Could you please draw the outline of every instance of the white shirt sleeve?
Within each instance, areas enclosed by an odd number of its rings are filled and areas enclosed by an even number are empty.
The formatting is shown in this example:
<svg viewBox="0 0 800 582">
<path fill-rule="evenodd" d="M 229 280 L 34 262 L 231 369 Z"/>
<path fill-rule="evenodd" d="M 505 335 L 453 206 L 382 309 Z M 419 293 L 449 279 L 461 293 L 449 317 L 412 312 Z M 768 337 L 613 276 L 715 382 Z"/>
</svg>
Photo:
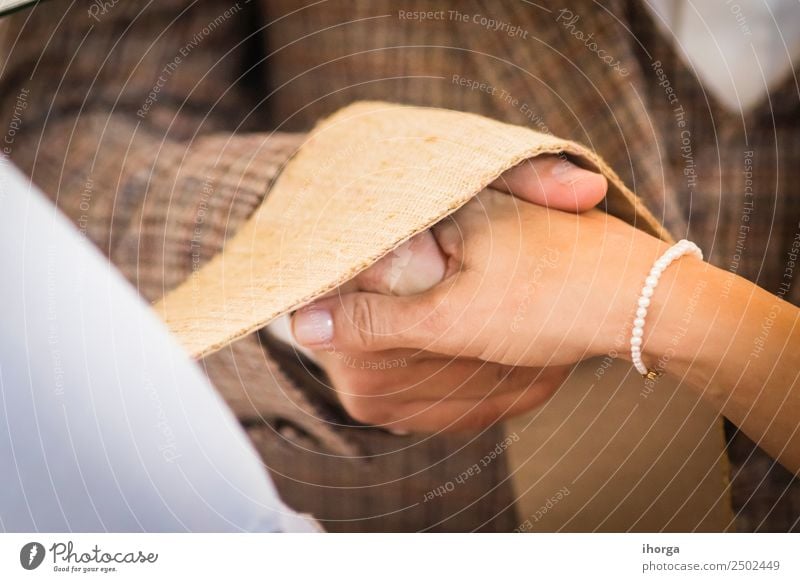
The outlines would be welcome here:
<svg viewBox="0 0 800 582">
<path fill-rule="evenodd" d="M 0 531 L 91 532 L 145 532 L 318 531 L 313 521 L 292 511 L 281 501 L 257 453 L 225 403 L 150 308 L 110 264 L 4 157 L 0 161 L 0 362 Z"/>
</svg>

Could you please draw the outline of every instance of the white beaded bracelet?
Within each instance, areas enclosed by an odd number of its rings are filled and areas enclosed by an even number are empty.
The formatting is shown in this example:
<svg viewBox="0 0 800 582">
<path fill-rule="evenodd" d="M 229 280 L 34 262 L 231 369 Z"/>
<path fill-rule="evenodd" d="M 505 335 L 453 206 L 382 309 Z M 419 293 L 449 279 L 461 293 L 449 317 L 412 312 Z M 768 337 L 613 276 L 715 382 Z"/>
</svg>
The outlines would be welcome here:
<svg viewBox="0 0 800 582">
<path fill-rule="evenodd" d="M 643 331 L 646 317 L 651 298 L 662 274 L 670 264 L 679 258 L 687 254 L 692 254 L 702 261 L 703 257 L 701 249 L 694 243 L 683 238 L 670 248 L 655 262 L 646 279 L 639 298 L 630 341 L 632 362 L 637 371 L 644 377 L 651 380 L 662 374 L 656 370 L 648 370 L 642 360 Z"/>
</svg>

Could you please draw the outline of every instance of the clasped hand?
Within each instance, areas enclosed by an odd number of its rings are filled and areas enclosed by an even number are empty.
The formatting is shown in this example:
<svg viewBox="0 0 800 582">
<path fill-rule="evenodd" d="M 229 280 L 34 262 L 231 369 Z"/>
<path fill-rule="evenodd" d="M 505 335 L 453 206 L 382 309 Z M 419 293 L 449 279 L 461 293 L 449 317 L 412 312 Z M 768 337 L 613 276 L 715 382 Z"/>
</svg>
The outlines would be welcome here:
<svg viewBox="0 0 800 582">
<path fill-rule="evenodd" d="M 559 387 L 577 361 L 608 351 L 608 340 L 624 323 L 634 306 L 640 278 L 664 246 L 661 242 L 594 208 L 607 192 L 606 178 L 551 155 L 526 162 L 511 170 L 451 216 L 410 241 L 334 293 L 295 313 L 292 324 L 296 341 L 312 351 L 326 371 L 342 405 L 358 421 L 396 431 L 426 431 L 477 429 L 539 406 Z"/>
</svg>

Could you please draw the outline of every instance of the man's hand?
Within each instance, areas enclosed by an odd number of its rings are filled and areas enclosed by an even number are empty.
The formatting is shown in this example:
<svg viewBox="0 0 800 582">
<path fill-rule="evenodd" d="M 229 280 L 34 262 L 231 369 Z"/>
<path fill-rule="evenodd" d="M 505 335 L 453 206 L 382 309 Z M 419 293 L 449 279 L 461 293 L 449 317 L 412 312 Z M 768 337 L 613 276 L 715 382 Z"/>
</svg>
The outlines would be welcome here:
<svg viewBox="0 0 800 582">
<path fill-rule="evenodd" d="M 416 350 L 389 350 L 367 353 L 343 353 L 332 347 L 316 353 L 338 395 L 339 400 L 351 416 L 360 422 L 398 432 L 433 432 L 484 428 L 507 417 L 523 413 L 541 404 L 554 392 L 567 376 L 570 367 L 562 366 L 541 369 L 510 366 L 470 359 L 444 357 L 438 354 Z"/>
</svg>

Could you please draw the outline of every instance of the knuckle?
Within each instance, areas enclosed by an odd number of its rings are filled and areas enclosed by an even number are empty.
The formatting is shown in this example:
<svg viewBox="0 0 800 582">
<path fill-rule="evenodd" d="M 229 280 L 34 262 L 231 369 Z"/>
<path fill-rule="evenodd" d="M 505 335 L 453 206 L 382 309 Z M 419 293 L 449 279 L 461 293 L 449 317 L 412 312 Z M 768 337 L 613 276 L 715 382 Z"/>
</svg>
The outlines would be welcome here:
<svg viewBox="0 0 800 582">
<path fill-rule="evenodd" d="M 343 407 L 349 416 L 356 421 L 362 424 L 369 425 L 378 425 L 386 423 L 391 419 L 386 407 L 377 399 L 354 396 L 349 396 L 341 399 Z"/>
<path fill-rule="evenodd" d="M 479 407 L 464 414 L 455 422 L 449 425 L 445 432 L 476 431 L 485 429 L 496 423 L 498 419 L 494 410 L 482 404 Z"/>
<path fill-rule="evenodd" d="M 498 382 L 502 382 L 505 386 L 512 387 L 518 390 L 526 389 L 533 385 L 536 379 L 536 371 L 526 367 L 513 365 L 514 366 L 501 366 L 503 374 L 502 378 L 498 378 Z"/>
<path fill-rule="evenodd" d="M 516 374 L 515 368 L 498 364 L 491 364 L 492 368 L 492 375 L 493 385 L 486 388 L 494 389 L 501 385 L 505 386 L 513 384 Z"/>
<path fill-rule="evenodd" d="M 384 257 L 369 268 L 359 274 L 355 279 L 361 290 L 368 291 L 379 291 L 383 290 L 385 286 L 384 281 L 386 277 L 387 263 L 389 257 Z"/>
<path fill-rule="evenodd" d="M 381 425 L 391 421 L 392 417 L 393 404 L 392 397 L 384 395 L 383 391 L 385 387 L 376 375 L 357 370 L 348 370 L 344 374 L 340 374 L 334 384 L 340 402 L 345 411 L 351 418 L 359 423 L 367 425 Z"/>
<path fill-rule="evenodd" d="M 493 399 L 489 399 L 475 409 L 472 419 L 474 429 L 483 429 L 493 425 L 502 419 L 505 415 L 505 411 L 499 407 Z"/>
<path fill-rule="evenodd" d="M 349 366 L 344 366 L 333 379 L 333 383 L 335 388 L 342 398 L 354 398 L 359 399 L 370 396 L 377 393 L 377 387 L 373 381 L 371 381 L 371 376 L 363 371 Z"/>
<path fill-rule="evenodd" d="M 375 344 L 376 334 L 379 333 L 378 324 L 378 316 L 372 303 L 366 296 L 358 295 L 353 300 L 351 311 L 351 324 L 355 332 L 356 339 L 362 347 L 368 349 Z"/>
</svg>

